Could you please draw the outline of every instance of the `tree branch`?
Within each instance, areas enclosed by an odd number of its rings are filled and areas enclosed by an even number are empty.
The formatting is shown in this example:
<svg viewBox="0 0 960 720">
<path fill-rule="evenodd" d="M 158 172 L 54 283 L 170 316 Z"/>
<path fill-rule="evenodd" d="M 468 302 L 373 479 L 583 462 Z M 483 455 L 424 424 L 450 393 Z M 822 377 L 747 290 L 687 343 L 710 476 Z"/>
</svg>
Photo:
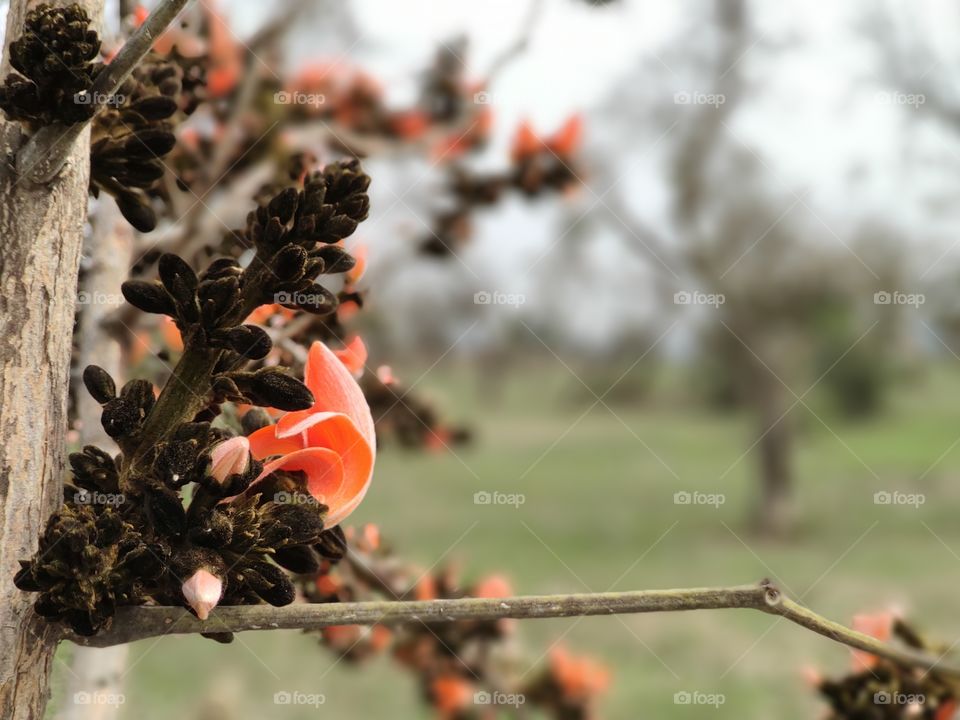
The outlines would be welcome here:
<svg viewBox="0 0 960 720">
<path fill-rule="evenodd" d="M 757 610 L 779 616 L 841 644 L 879 656 L 904 666 L 921 668 L 945 677 L 960 679 L 960 666 L 944 664 L 942 658 L 907 648 L 896 647 L 827 619 L 787 598 L 775 587 L 765 581 L 756 585 L 724 587 L 558 595 L 523 596 L 508 598 L 470 598 L 421 601 L 386 601 L 291 605 L 286 607 L 252 606 L 217 607 L 206 621 L 201 621 L 180 607 L 127 607 L 119 609 L 111 627 L 101 634 L 87 638 L 68 634 L 63 637 L 79 644 L 102 647 L 165 635 L 285 629 L 313 630 L 334 625 L 360 625 L 418 623 L 438 623 L 469 620 L 526 619 L 743 608 Z"/>
<path fill-rule="evenodd" d="M 122 47 L 114 58 L 97 76 L 89 92 L 97 113 L 116 92 L 150 50 L 156 40 L 190 0 L 163 0 Z M 88 120 L 65 127 L 59 124 L 42 128 L 32 136 L 17 155 L 17 172 L 37 183 L 48 183 L 60 172 L 75 141 L 92 121 L 92 117 Z"/>
</svg>

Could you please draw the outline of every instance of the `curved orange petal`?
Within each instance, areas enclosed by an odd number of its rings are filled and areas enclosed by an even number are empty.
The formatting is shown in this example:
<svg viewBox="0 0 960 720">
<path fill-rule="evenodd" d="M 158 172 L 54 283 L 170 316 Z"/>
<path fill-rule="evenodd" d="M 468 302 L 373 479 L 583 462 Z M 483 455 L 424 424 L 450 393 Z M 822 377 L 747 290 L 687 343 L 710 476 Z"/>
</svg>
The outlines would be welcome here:
<svg viewBox="0 0 960 720">
<path fill-rule="evenodd" d="M 309 491 L 330 508 L 326 521 L 328 527 L 338 524 L 350 514 L 359 505 L 366 493 L 372 478 L 375 451 L 351 419 L 344 414 L 327 414 L 326 418 L 306 429 L 307 444 L 309 448 L 326 448 L 337 453 L 342 463 L 343 471 L 342 481 L 335 489 L 312 482 L 313 478 L 308 478 Z"/>
<path fill-rule="evenodd" d="M 298 414 L 303 416 L 284 431 L 275 426 L 261 429 L 250 436 L 251 450 L 257 457 L 257 451 L 266 451 L 272 454 L 288 453 L 265 467 L 262 477 L 277 469 L 298 469 L 307 473 L 307 488 L 311 495 L 329 507 L 325 523 L 329 527 L 339 524 L 359 505 L 366 493 L 372 478 L 374 450 L 351 419 L 341 413 L 315 413 L 311 415 Z M 305 457 L 313 463 L 317 460 L 304 454 L 314 450 L 323 451 L 318 457 L 326 463 L 327 453 L 332 453 L 337 459 L 338 472 L 332 474 L 326 469 L 293 467 Z M 263 430 L 274 430 L 273 437 L 264 433 Z"/>
<path fill-rule="evenodd" d="M 352 252 L 355 262 L 354 267 L 345 274 L 345 281 L 349 284 L 354 284 L 361 279 L 366 270 L 368 255 L 368 246 L 364 244 L 360 244 L 355 247 Z"/>
<path fill-rule="evenodd" d="M 519 125 L 515 136 L 511 150 L 511 156 L 514 161 L 520 160 L 535 154 L 541 150 L 541 142 L 528 121 L 524 120 Z"/>
<path fill-rule="evenodd" d="M 274 455 L 283 455 L 304 449 L 305 444 L 300 436 L 277 437 L 277 425 L 268 425 L 253 432 L 248 438 L 251 453 L 256 459 L 261 460 Z"/>
<path fill-rule="evenodd" d="M 306 473 L 308 490 L 313 497 L 329 506 L 328 497 L 336 496 L 343 484 L 344 476 L 344 468 L 339 455 L 334 451 L 324 448 L 308 448 L 287 454 L 265 465 L 262 474 L 256 479 L 259 481 L 271 473 L 281 470 Z M 330 519 L 329 513 L 324 524 L 329 527 L 337 524 Z"/>
<path fill-rule="evenodd" d="M 552 150 L 558 155 L 562 157 L 568 157 L 574 153 L 578 148 L 581 142 L 583 127 L 583 123 L 582 118 L 578 113 L 569 118 L 559 130 L 549 139 L 548 143 Z"/>
<path fill-rule="evenodd" d="M 305 369 L 305 383 L 316 399 L 313 412 L 324 411 L 345 414 L 353 421 L 371 448 L 375 447 L 375 433 L 373 419 L 368 405 L 359 384 L 333 352 L 318 340 L 311 345 Z M 282 430 L 292 424 L 287 415 L 278 422 Z"/>
</svg>

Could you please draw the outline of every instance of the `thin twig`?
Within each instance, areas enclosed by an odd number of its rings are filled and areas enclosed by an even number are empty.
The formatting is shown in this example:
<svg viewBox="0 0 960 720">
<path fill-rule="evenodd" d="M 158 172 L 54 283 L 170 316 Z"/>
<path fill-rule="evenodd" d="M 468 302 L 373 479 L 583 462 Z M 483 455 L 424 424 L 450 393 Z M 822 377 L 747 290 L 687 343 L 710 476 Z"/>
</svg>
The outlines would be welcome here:
<svg viewBox="0 0 960 720">
<path fill-rule="evenodd" d="M 468 620 L 525 619 L 743 608 L 776 615 L 841 644 L 879 656 L 901 665 L 934 672 L 940 676 L 960 679 L 960 666 L 943 663 L 942 658 L 908 648 L 896 647 L 827 619 L 789 599 L 767 582 L 744 586 L 558 595 L 525 596 L 506 598 L 470 598 L 421 601 L 385 601 L 318 604 L 298 604 L 280 608 L 265 606 L 218 607 L 206 621 L 201 621 L 180 607 L 120 607 L 109 629 L 88 639 L 67 634 L 64 638 L 80 644 L 102 647 L 170 634 L 193 634 L 285 629 L 313 630 L 334 625 L 391 625 L 407 623 L 439 623 Z"/>
<path fill-rule="evenodd" d="M 96 113 L 114 96 L 120 87 L 150 50 L 156 40 L 190 0 L 163 0 L 122 47 L 114 58 L 98 75 L 89 91 Z M 17 168 L 19 173 L 25 174 L 35 183 L 47 183 L 60 172 L 75 141 L 92 121 L 92 117 L 85 121 L 76 123 L 65 128 L 59 124 L 42 128 L 31 137 L 17 155 Z"/>
<path fill-rule="evenodd" d="M 527 49 L 532 35 L 543 8 L 543 0 L 531 0 L 526 16 L 515 40 L 497 56 L 491 64 L 484 83 L 484 87 L 489 88 L 502 71 L 516 58 Z"/>
</svg>

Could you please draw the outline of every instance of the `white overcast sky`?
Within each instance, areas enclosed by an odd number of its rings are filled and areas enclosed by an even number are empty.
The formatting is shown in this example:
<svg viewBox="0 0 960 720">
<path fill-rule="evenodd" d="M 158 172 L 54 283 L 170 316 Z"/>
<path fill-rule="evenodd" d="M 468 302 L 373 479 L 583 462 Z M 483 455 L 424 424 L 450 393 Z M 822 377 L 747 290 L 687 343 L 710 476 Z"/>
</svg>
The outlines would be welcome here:
<svg viewBox="0 0 960 720">
<path fill-rule="evenodd" d="M 914 108 L 878 104 L 876 93 L 891 89 L 879 74 L 878 48 L 864 32 L 865 22 L 876 12 L 889 11 L 899 27 L 921 39 L 935 61 L 922 71 L 946 84 L 950 93 L 960 97 L 960 7 L 950 0 L 850 0 L 812 3 L 807 0 L 752 0 L 756 44 L 740 60 L 753 92 L 733 125 L 739 137 L 762 157 L 774 183 L 788 193 L 808 193 L 809 202 L 840 236 L 869 216 L 905 227 L 910 240 L 933 260 L 959 240 L 956 216 L 930 213 L 931 198 L 950 204 L 960 163 L 960 132 L 928 120 L 919 120 Z M 648 82 L 640 63 L 656 69 L 661 59 L 703 51 L 695 24 L 714 0 L 619 0 L 606 7 L 592 8 L 582 0 L 545 0 L 526 53 L 510 65 L 492 89 L 497 119 L 495 139 L 488 156 L 500 160 L 513 128 L 521 117 L 531 118 L 536 126 L 549 131 L 571 112 L 585 111 L 590 148 L 608 148 L 613 177 L 622 175 L 636 214 L 655 225 L 665 221 L 668 197 L 656 150 L 650 152 L 662 129 L 640 123 L 615 138 L 603 136 L 604 120 L 595 110 L 601 105 L 618 112 L 610 96 L 612 89 Z M 341 6 L 345 0 L 318 0 L 312 17 L 304 19 L 289 47 L 292 66 L 313 58 L 342 57 L 369 69 L 386 82 L 392 99 L 402 106 L 414 90 L 415 73 L 428 63 L 439 43 L 465 33 L 470 41 L 469 63 L 475 77 L 482 77 L 491 60 L 515 39 L 533 0 L 351 0 L 357 37 L 333 36 L 322 29 L 333 25 L 325 8 Z M 523 272 L 511 277 L 501 261 L 504 237 L 527 269 L 562 231 L 543 221 L 552 211 L 510 204 L 502 211 L 481 219 L 480 230 L 485 240 L 468 250 L 469 284 L 482 288 L 486 282 L 512 292 L 534 292 L 537 282 Z M 247 35 L 287 1 L 219 0 L 240 36 Z M 672 70 L 660 67 L 667 89 L 697 90 L 685 87 L 670 88 Z M 611 327 L 625 320 L 612 317 L 620 297 L 610 297 Z M 942 261 L 960 265 L 959 246 Z M 606 265 L 615 273 L 619 265 L 613 249 Z"/>
</svg>

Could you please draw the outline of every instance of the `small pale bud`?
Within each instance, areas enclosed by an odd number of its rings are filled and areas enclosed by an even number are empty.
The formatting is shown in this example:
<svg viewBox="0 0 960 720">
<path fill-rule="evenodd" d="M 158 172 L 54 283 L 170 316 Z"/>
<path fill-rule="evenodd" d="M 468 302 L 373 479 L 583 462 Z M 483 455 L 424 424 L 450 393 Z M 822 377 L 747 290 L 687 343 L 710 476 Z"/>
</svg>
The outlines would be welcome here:
<svg viewBox="0 0 960 720">
<path fill-rule="evenodd" d="M 181 588 L 184 598 L 200 620 L 206 620 L 211 610 L 216 607 L 222 595 L 223 585 L 221 580 L 206 569 L 199 569 L 187 580 L 183 583 Z"/>
<path fill-rule="evenodd" d="M 248 438 L 240 436 L 219 443 L 211 452 L 211 465 L 210 474 L 222 485 L 231 475 L 244 473 L 247 469 L 249 462 L 249 456 L 250 448 Z"/>
</svg>

